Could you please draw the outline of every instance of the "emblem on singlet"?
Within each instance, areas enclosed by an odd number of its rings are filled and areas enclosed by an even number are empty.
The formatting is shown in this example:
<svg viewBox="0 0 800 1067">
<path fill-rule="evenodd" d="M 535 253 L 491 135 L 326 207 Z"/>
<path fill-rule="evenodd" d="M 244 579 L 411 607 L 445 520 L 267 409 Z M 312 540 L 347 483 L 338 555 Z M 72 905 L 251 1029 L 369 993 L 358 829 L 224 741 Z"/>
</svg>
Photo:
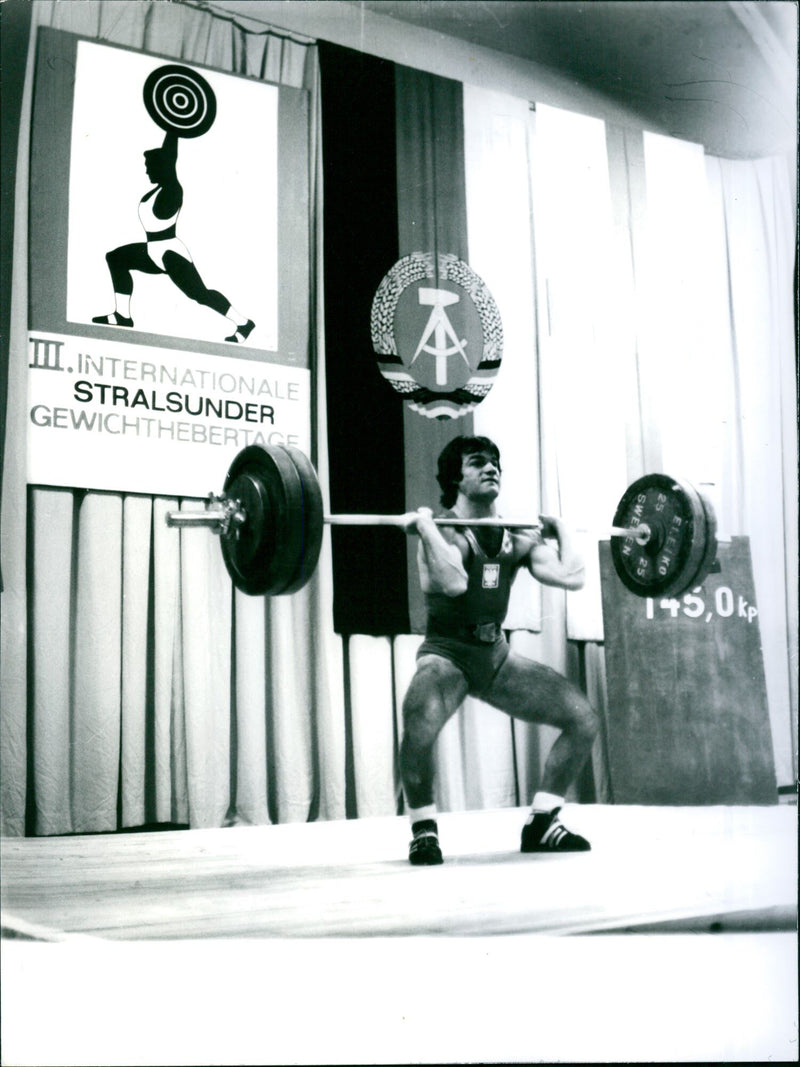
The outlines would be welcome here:
<svg viewBox="0 0 800 1067">
<path fill-rule="evenodd" d="M 500 571 L 500 565 L 496 563 L 484 563 L 482 573 L 482 588 L 487 589 L 494 589 L 499 587 Z"/>
<path fill-rule="evenodd" d="M 482 279 L 464 262 L 453 255 L 416 252 L 399 260 L 383 279 L 375 295 L 371 311 L 371 338 L 382 375 L 415 411 L 432 418 L 459 417 L 475 407 L 487 395 L 499 371 L 503 345 L 502 325 L 497 305 Z"/>
</svg>

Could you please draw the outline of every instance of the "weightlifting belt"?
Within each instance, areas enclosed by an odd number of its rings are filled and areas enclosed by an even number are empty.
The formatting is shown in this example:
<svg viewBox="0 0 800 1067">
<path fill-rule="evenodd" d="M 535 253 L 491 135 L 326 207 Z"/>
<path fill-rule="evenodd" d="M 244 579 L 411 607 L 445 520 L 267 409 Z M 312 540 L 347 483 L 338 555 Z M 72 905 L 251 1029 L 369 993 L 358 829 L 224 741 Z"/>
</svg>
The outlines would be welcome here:
<svg viewBox="0 0 800 1067">
<path fill-rule="evenodd" d="M 492 644 L 499 639 L 503 632 L 501 624 L 493 621 L 468 625 L 450 626 L 441 620 L 436 620 L 428 624 L 427 635 L 433 637 L 443 637 L 484 644 Z"/>
</svg>

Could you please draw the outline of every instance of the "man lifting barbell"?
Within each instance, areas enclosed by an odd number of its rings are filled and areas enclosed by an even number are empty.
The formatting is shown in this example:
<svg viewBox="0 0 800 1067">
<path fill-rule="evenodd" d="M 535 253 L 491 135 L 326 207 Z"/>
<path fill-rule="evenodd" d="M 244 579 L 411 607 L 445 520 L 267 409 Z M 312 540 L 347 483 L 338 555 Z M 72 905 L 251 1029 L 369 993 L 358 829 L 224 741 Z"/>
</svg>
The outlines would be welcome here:
<svg viewBox="0 0 800 1067">
<path fill-rule="evenodd" d="M 511 651 L 503 630 L 512 581 L 523 565 L 540 583 L 575 591 L 584 585 L 584 565 L 563 520 L 542 516 L 540 529 L 510 531 L 501 527 L 440 527 L 434 523 L 429 508 L 409 515 L 406 529 L 419 533 L 418 567 L 428 615 L 425 639 L 417 654 L 417 668 L 404 700 L 400 768 L 412 831 L 408 860 L 415 865 L 442 864 L 434 799 L 434 744 L 442 728 L 469 694 L 522 721 L 557 726 L 562 731 L 551 750 L 520 841 L 522 852 L 588 851 L 590 842 L 565 828 L 558 817 L 568 789 L 588 757 L 598 729 L 597 717 L 581 691 L 553 669 Z M 448 518 L 487 519 L 496 515 L 495 502 L 500 491 L 501 468 L 498 447 L 486 437 L 459 437 L 451 441 L 439 455 L 437 476 Z"/>
<path fill-rule="evenodd" d="M 456 438 L 440 455 L 438 477 L 447 514 L 434 518 L 429 508 L 402 515 L 324 515 L 321 489 L 312 463 L 302 452 L 291 446 L 247 446 L 232 460 L 221 496 L 210 495 L 205 512 L 181 511 L 166 515 L 168 526 L 212 528 L 220 535 L 224 562 L 235 586 L 246 594 L 274 596 L 296 593 L 310 580 L 318 562 L 324 524 L 389 526 L 420 534 L 419 570 L 428 606 L 427 632 L 404 704 L 405 733 L 401 747 L 401 773 L 413 831 L 409 857 L 415 865 L 442 863 L 433 797 L 433 746 L 441 728 L 469 693 L 524 721 L 551 724 L 560 728 L 522 834 L 522 852 L 588 850 L 588 841 L 564 828 L 558 816 L 566 791 L 589 755 L 598 728 L 595 714 L 581 691 L 549 667 L 510 652 L 502 629 L 513 575 L 524 565 L 541 583 L 574 590 L 583 585 L 583 567 L 563 519 L 509 520 L 496 515 L 495 502 L 500 490 L 500 461 L 497 447 L 486 438 Z M 612 525 L 601 535 L 612 539 L 611 558 L 620 581 L 638 597 L 676 597 L 701 584 L 710 572 L 718 570 L 715 514 L 709 501 L 688 482 L 653 472 L 634 481 L 620 498 Z"/>
</svg>

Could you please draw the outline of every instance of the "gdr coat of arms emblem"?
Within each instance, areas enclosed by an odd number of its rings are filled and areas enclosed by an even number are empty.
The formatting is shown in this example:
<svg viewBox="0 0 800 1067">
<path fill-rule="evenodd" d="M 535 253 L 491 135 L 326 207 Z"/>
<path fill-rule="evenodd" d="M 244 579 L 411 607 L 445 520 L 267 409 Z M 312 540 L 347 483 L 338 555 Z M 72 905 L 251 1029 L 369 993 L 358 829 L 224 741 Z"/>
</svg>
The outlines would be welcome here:
<svg viewBox="0 0 800 1067">
<path fill-rule="evenodd" d="M 482 279 L 464 262 L 451 254 L 416 252 L 401 258 L 384 277 L 374 297 L 371 313 L 371 338 L 382 375 L 415 411 L 432 418 L 449 418 L 461 416 L 474 408 L 488 393 L 498 373 L 502 357 L 503 337 L 502 324 L 497 305 Z"/>
</svg>

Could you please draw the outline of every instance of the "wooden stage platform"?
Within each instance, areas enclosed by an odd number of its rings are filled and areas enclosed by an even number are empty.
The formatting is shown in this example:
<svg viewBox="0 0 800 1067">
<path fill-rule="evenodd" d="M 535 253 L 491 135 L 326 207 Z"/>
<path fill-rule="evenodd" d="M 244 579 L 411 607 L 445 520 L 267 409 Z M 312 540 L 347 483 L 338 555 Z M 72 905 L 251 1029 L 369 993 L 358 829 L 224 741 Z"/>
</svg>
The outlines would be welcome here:
<svg viewBox="0 0 800 1067">
<path fill-rule="evenodd" d="M 407 862 L 408 823 L 404 817 L 322 823 L 2 841 L 3 1064 L 296 1063 L 582 1062 L 797 1059 L 797 807 L 667 808 L 567 806 L 564 821 L 591 840 L 592 852 L 567 856 L 524 856 L 517 851 L 525 809 L 442 814 L 438 822 L 446 863 L 439 868 L 413 869 Z M 167 1034 L 154 1040 L 159 1018 Z"/>
</svg>

